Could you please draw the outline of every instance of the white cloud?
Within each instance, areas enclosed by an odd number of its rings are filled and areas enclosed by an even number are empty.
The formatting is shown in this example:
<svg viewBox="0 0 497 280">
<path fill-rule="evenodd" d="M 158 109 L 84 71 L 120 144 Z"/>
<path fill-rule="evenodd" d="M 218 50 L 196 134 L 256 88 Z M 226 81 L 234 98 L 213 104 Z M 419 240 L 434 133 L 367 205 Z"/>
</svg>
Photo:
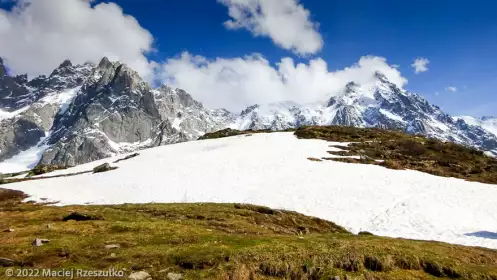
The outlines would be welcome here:
<svg viewBox="0 0 497 280">
<path fill-rule="evenodd" d="M 452 92 L 457 92 L 458 91 L 457 87 L 451 86 L 449 87 L 448 87 L 444 90 Z"/>
<path fill-rule="evenodd" d="M 103 3 L 91 6 L 91 0 L 18 0 L 14 11 L 0 10 L 0 52 L 9 68 L 15 73 L 44 74 L 50 72 L 65 59 L 71 59 L 74 63 L 97 62 L 105 55 L 112 60 L 120 60 L 136 70 L 150 81 L 157 63 L 148 61 L 144 54 L 152 50 L 153 36 L 132 17 L 125 15 L 120 7 L 113 3 Z M 395 67 L 388 64 L 385 58 L 370 56 L 363 57 L 355 64 L 342 70 L 330 71 L 326 62 L 320 58 L 297 64 L 290 58 L 283 58 L 275 66 L 258 54 L 237 58 L 225 58 L 209 59 L 199 56 L 194 56 L 186 52 L 179 57 L 169 59 L 161 66 L 160 79 L 176 87 L 183 88 L 208 107 L 238 111 L 250 105 L 286 101 L 293 101 L 301 104 L 325 100 L 341 92 L 346 84 L 352 81 L 363 85 L 375 82 L 375 71 L 383 73 L 390 81 L 401 87 L 408 82 Z M 314 53 L 322 47 L 322 39 L 309 19 L 309 13 L 295 0 L 219 0 L 230 7 L 230 14 L 234 20 L 229 25 L 247 28 L 256 34 L 268 36 L 281 45 L 298 53 Z M 255 13 L 246 16 L 247 9 Z M 284 26 L 283 30 L 276 30 L 278 26 Z"/>
<path fill-rule="evenodd" d="M 428 59 L 424 58 L 419 58 L 415 59 L 413 64 L 410 65 L 414 68 L 416 74 L 428 71 L 428 67 L 427 67 L 430 62 Z"/>
<path fill-rule="evenodd" d="M 263 36 L 271 38 L 275 44 L 285 49 L 291 50 L 297 54 L 301 55 L 314 54 L 321 50 L 323 44 L 323 40 L 318 30 L 318 24 L 314 23 L 310 20 L 310 12 L 306 9 L 296 0 L 217 0 L 229 8 L 229 15 L 232 19 L 225 22 L 225 26 L 230 29 L 237 29 L 244 28 L 248 30 L 255 36 Z"/>
<path fill-rule="evenodd" d="M 104 55 L 114 60 L 120 60 L 129 65 L 145 77 L 150 76 L 154 64 L 149 62 L 143 54 L 152 50 L 153 36 L 137 22 L 135 18 L 124 14 L 121 8 L 113 3 L 102 3 L 91 7 L 91 0 L 17 0 L 16 7 L 11 11 L 0 9 L 0 53 L 11 70 L 15 73 L 27 73 L 33 75 L 49 73 L 65 59 L 70 59 L 73 63 L 98 62 Z"/>
<path fill-rule="evenodd" d="M 234 111 L 239 111 L 250 105 L 286 101 L 292 101 L 303 104 L 325 100 L 342 92 L 346 84 L 352 81 L 363 85 L 372 83 L 376 81 L 375 74 L 378 71 L 382 73 L 392 82 L 401 87 L 408 82 L 398 70 L 389 65 L 384 58 L 371 56 L 362 57 L 359 62 L 347 68 L 333 72 L 329 71 L 326 62 L 320 58 L 311 60 L 306 64 L 295 64 L 291 58 L 283 58 L 276 66 L 272 66 L 265 58 L 257 54 L 240 58 L 218 58 L 212 61 L 200 56 L 193 56 L 185 51 L 179 58 L 170 59 L 164 64 L 162 69 L 165 82 L 175 87 L 183 88 L 195 98 L 210 108 L 224 108 Z"/>
</svg>

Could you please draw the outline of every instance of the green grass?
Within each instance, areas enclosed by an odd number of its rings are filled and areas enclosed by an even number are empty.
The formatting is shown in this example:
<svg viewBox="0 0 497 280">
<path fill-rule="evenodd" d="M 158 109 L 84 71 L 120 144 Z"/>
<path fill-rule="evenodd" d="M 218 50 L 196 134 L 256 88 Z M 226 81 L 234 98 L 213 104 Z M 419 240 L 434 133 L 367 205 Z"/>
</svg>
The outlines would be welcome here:
<svg viewBox="0 0 497 280">
<path fill-rule="evenodd" d="M 14 232 L 0 232 L 0 257 L 10 258 L 27 268 L 51 268 L 124 269 L 128 272 L 144 270 L 148 272 L 156 279 L 166 279 L 166 272 L 182 273 L 186 279 L 330 279 L 335 276 L 350 279 L 434 279 L 438 276 L 462 279 L 497 279 L 497 250 L 459 246 L 441 243 L 388 238 L 369 235 L 353 235 L 334 223 L 298 213 L 245 204 L 164 204 L 54 207 L 19 202 L 26 196 L 20 192 L 1 190 L 0 195 L 0 229 L 13 228 Z M 100 218 L 96 220 L 63 222 L 63 218 L 74 211 Z M 32 247 L 31 242 L 36 238 L 50 239 L 50 243 L 41 247 Z M 106 249 L 105 244 L 120 244 L 120 249 Z M 4 270 L 0 267 L 0 279 Z"/>
</svg>

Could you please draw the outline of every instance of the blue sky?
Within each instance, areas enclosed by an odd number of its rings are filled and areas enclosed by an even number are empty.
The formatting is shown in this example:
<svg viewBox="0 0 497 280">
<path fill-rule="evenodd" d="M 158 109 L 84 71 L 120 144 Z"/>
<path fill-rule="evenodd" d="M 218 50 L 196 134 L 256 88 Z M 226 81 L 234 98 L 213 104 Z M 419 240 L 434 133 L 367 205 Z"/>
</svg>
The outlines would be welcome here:
<svg viewBox="0 0 497 280">
<path fill-rule="evenodd" d="M 410 81 L 405 88 L 421 94 L 452 114 L 493 115 L 497 114 L 497 1 L 481 1 L 439 0 L 423 0 L 409 1 L 387 0 L 378 1 L 364 0 L 334 1 L 316 0 L 301 0 L 304 7 L 311 11 L 312 19 L 320 23 L 319 30 L 324 40 L 324 49 L 315 55 L 325 59 L 331 69 L 340 69 L 350 65 L 366 54 L 386 57 L 389 63 L 400 65 L 400 71 Z M 148 0 L 146 5 L 138 5 L 132 0 L 117 1 L 127 13 L 131 14 L 156 37 L 159 58 L 176 55 L 181 49 L 208 57 L 234 57 L 253 52 L 261 53 L 273 63 L 284 56 L 293 56 L 291 52 L 277 47 L 267 38 L 255 38 L 248 32 L 243 30 L 232 32 L 225 29 L 221 23 L 228 19 L 225 7 L 212 0 L 201 1 L 195 0 Z M 415 75 L 410 65 L 417 56 L 429 58 L 429 71 Z M 446 91 L 446 87 L 457 87 L 457 92 Z"/>
<path fill-rule="evenodd" d="M 322 58 L 328 65 L 328 69 L 332 71 L 351 66 L 364 56 L 372 55 L 386 58 L 390 65 L 399 65 L 398 69 L 408 81 L 404 88 L 419 93 L 451 114 L 481 115 L 497 115 L 497 95 L 495 91 L 497 84 L 497 1 L 418 0 L 414 1 L 383 0 L 379 1 L 363 0 L 336 1 L 332 0 L 303 0 L 299 1 L 310 13 L 310 21 L 319 24 L 318 31 L 323 40 L 322 49 L 318 52 L 302 56 L 277 45 L 267 36 L 255 36 L 245 29 L 229 30 L 222 23 L 230 19 L 227 7 L 214 0 L 115 0 L 125 13 L 135 17 L 141 27 L 149 31 L 153 38 L 153 48 L 157 51 L 146 54 L 149 60 L 162 62 L 172 57 L 178 57 L 184 51 L 209 59 L 242 57 L 254 53 L 260 53 L 273 65 L 285 57 L 293 58 L 297 62 L 307 63 L 313 59 Z M 428 58 L 428 71 L 416 74 L 410 64 L 418 57 Z M 455 92 L 447 90 L 448 86 L 458 88 Z M 3 3 L 0 8 L 7 9 L 9 4 Z"/>
</svg>

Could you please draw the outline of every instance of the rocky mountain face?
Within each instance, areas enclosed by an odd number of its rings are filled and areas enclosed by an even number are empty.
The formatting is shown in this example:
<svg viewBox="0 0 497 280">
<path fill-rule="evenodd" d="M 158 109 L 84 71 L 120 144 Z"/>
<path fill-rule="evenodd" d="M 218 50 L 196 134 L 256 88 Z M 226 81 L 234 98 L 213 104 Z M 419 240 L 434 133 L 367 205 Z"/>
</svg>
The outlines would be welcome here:
<svg viewBox="0 0 497 280">
<path fill-rule="evenodd" d="M 112 63 L 104 58 L 88 77 L 81 88 L 65 114 L 61 114 L 54 120 L 52 132 L 46 143 L 50 146 L 42 155 L 41 164 L 52 164 L 75 165 L 122 153 L 133 151 L 137 149 L 192 140 L 207 132 L 223 127 L 225 122 L 224 116 L 229 117 L 229 113 L 206 110 L 188 94 L 181 90 L 173 90 L 165 86 L 158 89 L 152 89 L 136 72 L 119 62 Z"/>
<path fill-rule="evenodd" d="M 459 116 L 454 118 L 455 121 L 462 120 L 468 124 L 471 125 L 475 126 L 479 126 L 497 136 L 497 117 L 485 116 L 480 118 L 467 116 Z"/>
<path fill-rule="evenodd" d="M 204 107 L 183 90 L 168 87 L 152 88 L 134 71 L 120 62 L 111 62 L 105 58 L 98 64 L 72 65 L 71 61 L 65 61 L 47 77 L 42 75 L 29 81 L 26 75 L 9 76 L 0 58 L 0 162 L 18 163 L 22 157 L 23 163 L 30 162 L 31 167 L 38 164 L 76 165 L 111 156 L 154 146 L 194 140 L 205 133 L 228 127 L 238 129 L 268 129 L 279 130 L 307 125 L 341 125 L 398 129 L 411 133 L 418 133 L 483 149 L 493 155 L 497 155 L 497 136 L 483 124 L 491 122 L 491 118 L 485 119 L 453 118 L 419 96 L 400 89 L 390 82 L 379 72 L 376 76 L 376 83 L 372 85 L 359 85 L 352 82 L 345 87 L 342 94 L 331 98 L 326 102 L 303 105 L 287 102 L 263 105 L 253 105 L 236 114 L 222 109 L 211 110 Z M 4 172 L 0 163 L 0 172 Z"/>
<path fill-rule="evenodd" d="M 63 62 L 50 76 L 40 76 L 28 81 L 27 75 L 11 76 L 7 75 L 6 70 L 0 58 L 0 161 L 10 158 L 15 155 L 38 144 L 43 139 L 44 139 L 51 128 L 55 118 L 58 113 L 63 114 L 63 110 L 78 87 L 83 83 L 90 72 L 92 65 L 89 64 L 74 66 L 68 61 Z"/>
<path fill-rule="evenodd" d="M 87 64 L 73 66 L 68 60 L 61 64 L 49 77 L 41 76 L 28 81 L 26 76 L 8 76 L 2 63 L 0 83 L 3 87 L 0 93 L 0 160 L 15 164 L 19 158 L 31 157 L 33 161 L 32 166 L 38 164 L 75 165 L 148 147 L 194 140 L 205 133 L 224 128 L 235 116 L 225 110 L 208 110 L 184 91 L 170 88 L 166 86 L 156 89 L 151 88 L 136 72 L 120 62 L 111 62 L 105 57 L 98 65 Z"/>
</svg>

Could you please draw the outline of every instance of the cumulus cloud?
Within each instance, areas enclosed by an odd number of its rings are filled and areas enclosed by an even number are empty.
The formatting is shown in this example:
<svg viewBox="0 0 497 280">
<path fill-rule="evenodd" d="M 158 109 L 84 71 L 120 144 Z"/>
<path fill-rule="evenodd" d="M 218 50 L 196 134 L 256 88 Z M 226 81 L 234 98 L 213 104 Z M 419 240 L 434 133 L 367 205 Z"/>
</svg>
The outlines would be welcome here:
<svg viewBox="0 0 497 280">
<path fill-rule="evenodd" d="M 306 64 L 302 63 L 296 64 L 292 58 L 284 58 L 273 67 L 262 55 L 256 54 L 240 58 L 219 58 L 211 60 L 185 52 L 179 57 L 167 60 L 162 69 L 164 81 L 172 86 L 181 88 L 192 94 L 193 97 L 202 102 L 209 108 L 225 108 L 232 111 L 239 111 L 250 105 L 287 101 L 291 101 L 302 104 L 323 101 L 342 92 L 346 84 L 352 81 L 364 85 L 376 82 L 375 74 L 377 71 L 382 73 L 392 82 L 401 87 L 405 85 L 407 81 L 398 70 L 388 64 L 385 58 L 370 56 L 363 57 L 355 64 L 342 70 L 329 72 L 326 62 L 320 58 L 311 60 Z"/>
<path fill-rule="evenodd" d="M 428 59 L 424 58 L 416 58 L 411 66 L 414 68 L 416 74 L 417 74 L 428 71 L 428 65 L 430 62 Z"/>
<path fill-rule="evenodd" d="M 0 54 L 12 72 L 34 75 L 49 73 L 65 59 L 69 59 L 76 63 L 97 62 L 104 56 L 124 62 L 136 70 L 149 81 L 157 78 L 174 87 L 183 88 L 209 108 L 224 108 L 234 111 L 239 111 L 250 105 L 289 101 L 303 104 L 325 100 L 342 92 L 346 84 L 352 81 L 365 85 L 375 82 L 375 72 L 380 71 L 392 82 L 401 87 L 408 82 L 394 65 L 389 65 L 384 57 L 364 56 L 355 64 L 342 70 L 330 71 L 326 62 L 319 57 L 304 63 L 296 63 L 291 57 L 282 58 L 277 64 L 272 64 L 261 55 L 255 54 L 242 57 L 209 59 L 186 52 L 177 57 L 169 59 L 160 66 L 144 57 L 147 52 L 152 51 L 153 36 L 132 17 L 124 14 L 121 8 L 113 3 L 92 4 L 93 0 L 16 0 L 14 9 L 10 11 L 0 9 Z M 247 28 L 256 35 L 271 37 L 277 44 L 301 54 L 316 53 L 322 46 L 322 38 L 316 30 L 316 25 L 309 20 L 309 12 L 295 0 L 218 0 L 229 7 L 231 20 L 225 24 L 231 28 Z M 153 76 L 155 69 L 159 70 L 160 77 Z"/>
<path fill-rule="evenodd" d="M 56 68 L 64 59 L 69 59 L 75 63 L 98 62 L 104 55 L 113 60 L 120 60 L 129 65 L 146 77 L 151 75 L 154 64 L 148 61 L 144 54 L 152 50 L 153 37 L 146 29 L 142 28 L 135 18 L 124 14 L 122 9 L 114 3 L 103 3 L 96 5 L 92 5 L 93 0 L 16 0 L 16 6 L 10 11 L 0 9 L 0 53 L 11 70 L 15 73 L 27 73 L 31 75 L 45 74 Z"/>
<path fill-rule="evenodd" d="M 243 28 L 248 30 L 255 36 L 262 36 L 271 38 L 276 45 L 300 55 L 314 54 L 321 50 L 323 44 L 323 40 L 318 30 L 318 24 L 314 23 L 310 20 L 310 12 L 306 9 L 296 0 L 219 0 L 217 1 L 227 6 L 229 10 L 229 15 L 232 19 L 225 22 L 225 26 L 229 29 L 239 29 Z"/>
<path fill-rule="evenodd" d="M 457 87 L 451 86 L 448 87 L 444 90 L 451 92 L 457 92 L 458 91 Z"/>
</svg>

